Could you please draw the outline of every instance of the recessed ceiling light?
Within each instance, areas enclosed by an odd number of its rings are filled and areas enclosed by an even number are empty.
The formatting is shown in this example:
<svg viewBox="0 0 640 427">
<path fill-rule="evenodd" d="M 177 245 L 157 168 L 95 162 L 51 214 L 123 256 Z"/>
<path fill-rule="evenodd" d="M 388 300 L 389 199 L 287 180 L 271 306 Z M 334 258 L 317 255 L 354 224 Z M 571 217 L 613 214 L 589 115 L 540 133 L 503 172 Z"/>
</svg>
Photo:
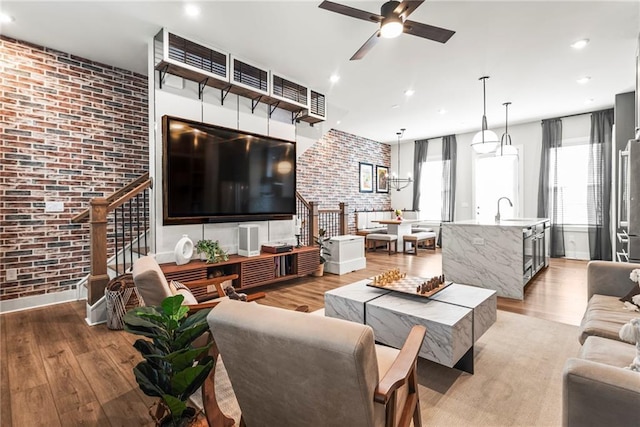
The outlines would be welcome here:
<svg viewBox="0 0 640 427">
<path fill-rule="evenodd" d="M 447 110 L 443 109 L 439 109 L 438 112 L 438 113 L 442 115 L 447 113 Z"/>
<path fill-rule="evenodd" d="M 14 17 L 11 16 L 3 12 L 4 13 L 0 13 L 0 23 L 5 24 L 10 23 L 14 21 Z"/>
<path fill-rule="evenodd" d="M 398 104 L 395 104 L 391 106 L 392 109 L 396 109 L 400 107 L 399 106 Z"/>
<path fill-rule="evenodd" d="M 412 89 L 408 89 L 404 91 L 404 93 L 406 96 L 410 96 L 414 95 L 415 91 Z"/>
<path fill-rule="evenodd" d="M 341 122 L 339 119 L 336 123 L 337 125 L 341 124 Z"/>
<path fill-rule="evenodd" d="M 582 49 L 588 45 L 589 43 L 589 39 L 582 39 L 580 40 L 579 40 L 570 45 L 572 48 L 577 49 Z"/>
<path fill-rule="evenodd" d="M 587 76 L 585 76 L 576 80 L 577 83 L 581 84 L 585 84 L 590 81 L 591 77 Z"/>
<path fill-rule="evenodd" d="M 340 80 L 340 76 L 336 74 L 334 74 L 330 76 L 330 81 L 331 83 L 335 83 L 339 81 Z"/>
<path fill-rule="evenodd" d="M 185 4 L 184 9 L 185 13 L 189 16 L 192 17 L 196 17 L 200 14 L 200 10 L 198 6 L 194 4 Z"/>
</svg>

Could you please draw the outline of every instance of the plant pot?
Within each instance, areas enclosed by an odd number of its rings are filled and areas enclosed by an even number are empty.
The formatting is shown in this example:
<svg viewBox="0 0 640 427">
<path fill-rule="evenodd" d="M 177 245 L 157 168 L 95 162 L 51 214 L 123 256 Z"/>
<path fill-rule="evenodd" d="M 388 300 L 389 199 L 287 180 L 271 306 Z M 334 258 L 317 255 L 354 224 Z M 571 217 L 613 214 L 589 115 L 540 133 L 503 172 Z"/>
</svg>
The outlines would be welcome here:
<svg viewBox="0 0 640 427">
<path fill-rule="evenodd" d="M 322 277 L 324 272 L 324 263 L 320 263 L 317 269 L 317 270 L 312 273 L 313 276 L 316 277 Z"/>
<path fill-rule="evenodd" d="M 198 414 L 195 408 L 191 407 L 187 407 L 183 413 L 182 417 L 173 424 L 171 414 L 167 415 L 160 420 L 157 425 L 160 427 L 188 427 L 198 425 Z"/>
</svg>

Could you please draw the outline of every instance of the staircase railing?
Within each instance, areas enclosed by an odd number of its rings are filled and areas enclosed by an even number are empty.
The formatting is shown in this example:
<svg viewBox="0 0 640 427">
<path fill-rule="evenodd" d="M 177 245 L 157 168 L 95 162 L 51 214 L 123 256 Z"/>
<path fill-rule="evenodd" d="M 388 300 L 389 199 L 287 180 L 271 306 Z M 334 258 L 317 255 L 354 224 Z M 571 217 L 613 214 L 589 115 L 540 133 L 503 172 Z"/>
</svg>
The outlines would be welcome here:
<svg viewBox="0 0 640 427">
<path fill-rule="evenodd" d="M 128 270 L 134 262 L 134 252 L 137 245 L 137 254 L 146 253 L 147 243 L 147 232 L 149 224 L 149 190 L 152 186 L 152 182 L 147 173 L 126 186 L 105 198 L 95 198 L 91 199 L 89 208 L 72 218 L 73 223 L 83 222 L 89 217 L 90 229 L 90 274 L 87 286 L 87 297 L 89 305 L 94 305 L 104 294 L 104 290 L 110 279 L 108 272 L 107 260 L 110 252 L 115 252 L 115 270 L 120 274 Z M 121 265 L 118 253 L 122 253 L 122 263 Z M 129 253 L 129 263 L 126 259 L 127 248 Z"/>
<path fill-rule="evenodd" d="M 338 210 L 320 210 L 318 202 L 307 202 L 299 192 L 296 192 L 297 208 L 297 215 L 302 221 L 300 244 L 309 246 L 314 244 L 314 237 L 317 237 L 321 228 L 325 230 L 327 238 L 340 235 L 344 235 L 348 233 L 348 205 L 345 203 L 340 203 Z"/>
</svg>

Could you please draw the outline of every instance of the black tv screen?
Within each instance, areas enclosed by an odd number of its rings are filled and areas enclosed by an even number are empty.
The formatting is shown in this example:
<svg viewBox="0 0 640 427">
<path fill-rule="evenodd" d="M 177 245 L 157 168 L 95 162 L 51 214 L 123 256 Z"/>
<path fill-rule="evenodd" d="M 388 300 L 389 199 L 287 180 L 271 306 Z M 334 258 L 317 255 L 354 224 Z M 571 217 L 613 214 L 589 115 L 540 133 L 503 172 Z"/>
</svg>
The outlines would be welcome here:
<svg viewBox="0 0 640 427">
<path fill-rule="evenodd" d="M 295 142 L 167 116 L 163 116 L 163 196 L 164 224 L 178 224 L 283 219 L 290 219 L 295 212 L 296 165 Z"/>
</svg>

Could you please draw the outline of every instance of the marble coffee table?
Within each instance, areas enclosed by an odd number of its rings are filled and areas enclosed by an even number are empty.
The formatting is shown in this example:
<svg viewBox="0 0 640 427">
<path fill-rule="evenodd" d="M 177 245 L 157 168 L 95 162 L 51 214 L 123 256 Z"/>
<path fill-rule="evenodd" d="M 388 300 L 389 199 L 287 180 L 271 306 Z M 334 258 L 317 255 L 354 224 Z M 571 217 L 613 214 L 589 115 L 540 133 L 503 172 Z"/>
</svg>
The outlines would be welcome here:
<svg viewBox="0 0 640 427">
<path fill-rule="evenodd" d="M 454 367 L 473 374 L 473 343 L 496 321 L 496 291 L 463 285 L 453 284 L 429 298 L 408 295 L 367 286 L 370 280 L 366 279 L 329 291 L 325 293 L 325 315 L 369 325 L 374 331 L 376 341 L 400 349 L 413 325 L 420 324 L 428 328 L 419 356 L 448 367 Z"/>
</svg>

